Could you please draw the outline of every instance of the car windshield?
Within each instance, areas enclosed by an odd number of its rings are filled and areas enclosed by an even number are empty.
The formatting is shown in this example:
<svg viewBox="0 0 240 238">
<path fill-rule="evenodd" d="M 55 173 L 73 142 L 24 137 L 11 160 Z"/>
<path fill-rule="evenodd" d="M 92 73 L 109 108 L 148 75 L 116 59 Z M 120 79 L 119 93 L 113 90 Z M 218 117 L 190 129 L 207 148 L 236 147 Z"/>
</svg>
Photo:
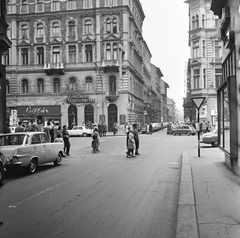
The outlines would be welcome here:
<svg viewBox="0 0 240 238">
<path fill-rule="evenodd" d="M 0 146 L 5 146 L 18 145 L 22 145 L 24 140 L 25 135 L 4 135 L 0 136 Z"/>
</svg>

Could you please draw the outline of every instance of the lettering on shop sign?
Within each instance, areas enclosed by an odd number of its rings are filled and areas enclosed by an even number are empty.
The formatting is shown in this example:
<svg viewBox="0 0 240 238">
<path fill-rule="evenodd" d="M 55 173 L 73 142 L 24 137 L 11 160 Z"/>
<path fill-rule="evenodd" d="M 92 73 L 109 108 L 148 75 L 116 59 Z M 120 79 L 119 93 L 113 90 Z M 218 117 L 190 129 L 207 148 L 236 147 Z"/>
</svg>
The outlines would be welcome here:
<svg viewBox="0 0 240 238">
<path fill-rule="evenodd" d="M 32 107 L 30 106 L 26 108 L 26 114 L 45 114 L 49 113 L 48 109 L 45 107 Z"/>
<path fill-rule="evenodd" d="M 75 103 L 94 103 L 95 101 L 95 99 L 91 99 L 87 96 L 86 95 L 76 96 L 75 95 L 73 96 L 68 99 L 70 101 L 68 102 Z"/>
</svg>

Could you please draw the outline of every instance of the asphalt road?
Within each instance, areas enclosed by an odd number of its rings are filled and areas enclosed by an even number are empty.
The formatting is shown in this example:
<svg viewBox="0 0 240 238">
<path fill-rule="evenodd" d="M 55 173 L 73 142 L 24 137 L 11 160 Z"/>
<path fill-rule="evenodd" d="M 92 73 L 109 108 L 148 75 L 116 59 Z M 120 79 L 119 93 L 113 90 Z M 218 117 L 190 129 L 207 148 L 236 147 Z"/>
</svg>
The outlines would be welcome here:
<svg viewBox="0 0 240 238">
<path fill-rule="evenodd" d="M 63 158 L 63 166 L 56 167 L 50 164 L 39 167 L 36 173 L 32 175 L 27 175 L 21 170 L 7 173 L 4 185 L 0 187 L 0 236 L 4 238 L 36 238 L 40 237 L 49 238 L 155 238 L 175 238 L 177 211 L 182 153 L 187 150 L 191 150 L 197 147 L 197 136 L 175 136 L 167 135 L 165 130 L 157 132 L 152 135 L 140 135 L 140 155 L 133 158 L 126 158 L 126 136 L 110 136 L 101 139 L 100 152 L 92 155 L 90 146 L 91 138 L 71 138 L 71 156 Z"/>
</svg>

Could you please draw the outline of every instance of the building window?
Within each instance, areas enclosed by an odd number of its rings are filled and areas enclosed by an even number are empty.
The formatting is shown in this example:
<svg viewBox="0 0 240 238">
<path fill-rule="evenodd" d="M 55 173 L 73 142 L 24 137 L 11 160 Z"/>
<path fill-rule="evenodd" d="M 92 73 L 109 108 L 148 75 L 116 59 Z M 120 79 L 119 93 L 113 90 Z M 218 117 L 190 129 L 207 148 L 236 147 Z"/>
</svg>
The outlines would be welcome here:
<svg viewBox="0 0 240 238">
<path fill-rule="evenodd" d="M 193 42 L 193 58 L 198 58 L 200 56 L 199 53 L 199 41 L 195 41 L 197 42 Z"/>
<path fill-rule="evenodd" d="M 43 94 L 44 92 L 44 80 L 42 79 L 38 79 L 37 82 L 37 91 L 39 94 Z"/>
<path fill-rule="evenodd" d="M 41 64 L 40 65 L 44 64 L 44 48 L 42 47 L 37 47 L 37 64 Z"/>
<path fill-rule="evenodd" d="M 221 45 L 219 41 L 215 41 L 215 58 L 221 58 L 222 56 L 222 49 Z"/>
<path fill-rule="evenodd" d="M 60 82 L 59 78 L 54 78 L 53 81 L 53 92 L 55 93 L 59 93 L 60 91 Z"/>
<path fill-rule="evenodd" d="M 113 6 L 117 6 L 117 0 L 105 0 L 105 6 L 108 7 Z"/>
<path fill-rule="evenodd" d="M 37 26 L 37 32 L 36 37 L 41 38 L 39 37 L 44 37 L 44 28 L 43 23 L 38 23 Z"/>
<path fill-rule="evenodd" d="M 10 14 L 12 13 L 12 6 L 10 0 L 8 0 L 7 3 L 7 13 Z"/>
<path fill-rule="evenodd" d="M 76 9 L 76 0 L 68 0 L 67 5 L 67 9 L 69 10 Z"/>
<path fill-rule="evenodd" d="M 52 0 L 52 4 L 51 9 L 53 11 L 59 11 L 60 9 L 60 4 L 59 0 Z"/>
<path fill-rule="evenodd" d="M 192 30 L 195 29 L 195 16 L 192 16 Z"/>
<path fill-rule="evenodd" d="M 86 87 L 86 91 L 88 92 L 92 91 L 92 77 L 86 77 L 85 82 Z"/>
<path fill-rule="evenodd" d="M 68 24 L 68 28 L 69 32 L 68 32 L 70 37 L 75 37 L 76 35 L 75 29 L 76 29 L 75 21 L 70 21 Z"/>
<path fill-rule="evenodd" d="M 206 89 L 207 87 L 206 74 L 206 70 L 204 67 L 203 72 L 203 88 Z"/>
<path fill-rule="evenodd" d="M 106 60 L 111 60 L 112 59 L 111 56 L 111 45 L 112 44 L 108 43 L 106 45 Z"/>
<path fill-rule="evenodd" d="M 196 28 L 199 28 L 199 17 L 200 16 L 196 15 L 196 25 L 195 23 Z"/>
<path fill-rule="evenodd" d="M 115 43 L 113 45 L 113 59 L 116 60 L 118 59 L 118 45 L 119 44 Z"/>
<path fill-rule="evenodd" d="M 6 80 L 6 94 L 9 95 L 10 93 L 10 89 L 9 80 Z"/>
<path fill-rule="evenodd" d="M 84 26 L 85 24 L 85 34 L 92 34 L 93 33 L 93 29 L 92 22 L 91 20 L 86 20 Z"/>
<path fill-rule="evenodd" d="M 205 28 L 205 15 L 203 13 L 202 18 L 202 28 Z"/>
<path fill-rule="evenodd" d="M 60 36 L 60 26 L 58 22 L 54 22 L 52 25 L 52 35 L 53 37 L 57 37 Z"/>
<path fill-rule="evenodd" d="M 21 3 L 21 8 L 20 12 L 23 14 L 29 13 L 28 12 L 28 4 L 27 0 L 23 0 Z"/>
<path fill-rule="evenodd" d="M 37 0 L 36 8 L 36 12 L 43 12 L 44 10 L 44 0 Z"/>
<path fill-rule="evenodd" d="M 215 69 L 215 87 L 217 88 L 221 85 L 222 81 L 222 68 L 217 68 L 219 69 Z"/>
<path fill-rule="evenodd" d="M 114 76 L 110 76 L 109 79 L 109 95 L 114 96 L 116 95 L 116 77 Z"/>
<path fill-rule="evenodd" d="M 21 86 L 22 92 L 22 94 L 28 94 L 29 87 L 28 84 L 28 80 L 27 79 L 23 79 L 22 82 Z"/>
<path fill-rule="evenodd" d="M 76 78 L 72 77 L 70 77 L 69 82 L 69 86 L 70 90 L 74 91 L 75 89 L 76 91 Z"/>
<path fill-rule="evenodd" d="M 202 42 L 202 56 L 205 57 L 206 57 L 206 42 L 204 39 Z"/>
<path fill-rule="evenodd" d="M 28 59 L 28 48 L 23 48 L 22 47 L 21 52 L 22 65 L 28 65 L 29 64 Z"/>
<path fill-rule="evenodd" d="M 74 44 L 73 46 L 69 46 L 69 63 L 76 63 L 76 47 Z"/>
<path fill-rule="evenodd" d="M 198 69 L 194 70 L 193 71 L 193 75 L 194 83 L 193 87 L 194 85 L 194 89 L 199 89 L 200 87 L 199 86 L 200 74 L 200 70 Z"/>
<path fill-rule="evenodd" d="M 2 64 L 6 66 L 8 66 L 10 64 L 9 61 L 9 50 L 8 50 L 4 52 L 2 56 Z"/>
<path fill-rule="evenodd" d="M 118 33 L 118 19 L 114 17 L 115 18 L 107 18 L 106 21 L 105 26 L 106 30 L 105 28 L 106 33 Z"/>
<path fill-rule="evenodd" d="M 20 35 L 21 39 L 27 39 L 28 37 L 28 35 L 29 29 L 27 24 L 22 24 L 20 30 Z"/>
<path fill-rule="evenodd" d="M 93 58 L 92 45 L 85 45 L 85 56 L 86 62 L 92 62 L 93 60 Z"/>
<path fill-rule="evenodd" d="M 84 0 L 83 3 L 83 8 L 92 8 L 92 0 Z"/>
<path fill-rule="evenodd" d="M 53 46 L 52 53 L 52 62 L 55 63 L 61 62 L 60 59 L 60 47 L 56 46 L 54 48 Z"/>
</svg>

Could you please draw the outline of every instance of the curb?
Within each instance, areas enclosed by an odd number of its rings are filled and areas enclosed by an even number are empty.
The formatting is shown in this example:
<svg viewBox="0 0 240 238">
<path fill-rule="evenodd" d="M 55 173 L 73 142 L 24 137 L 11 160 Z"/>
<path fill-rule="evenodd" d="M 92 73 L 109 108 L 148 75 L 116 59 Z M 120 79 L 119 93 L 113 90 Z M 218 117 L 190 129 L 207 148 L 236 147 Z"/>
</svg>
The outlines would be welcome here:
<svg viewBox="0 0 240 238">
<path fill-rule="evenodd" d="M 181 177 L 180 186 L 179 201 L 178 206 L 177 229 L 176 234 L 176 238 L 184 238 L 188 237 L 195 238 L 199 238 L 197 221 L 196 204 L 194 196 L 193 185 L 192 175 L 190 162 L 189 157 L 189 151 L 183 152 L 182 161 Z"/>
</svg>

